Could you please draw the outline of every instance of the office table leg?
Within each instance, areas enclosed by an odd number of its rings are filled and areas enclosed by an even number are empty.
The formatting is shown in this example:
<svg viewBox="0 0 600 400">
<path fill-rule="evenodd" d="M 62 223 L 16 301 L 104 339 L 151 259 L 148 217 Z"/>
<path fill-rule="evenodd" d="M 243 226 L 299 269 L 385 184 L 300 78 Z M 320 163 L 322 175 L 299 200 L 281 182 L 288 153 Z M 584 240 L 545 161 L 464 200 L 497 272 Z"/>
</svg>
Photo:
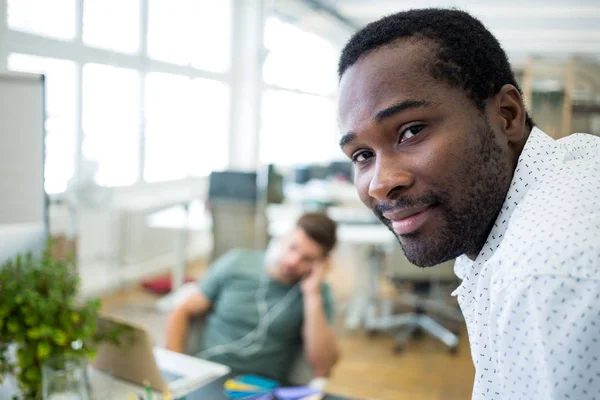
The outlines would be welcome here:
<svg viewBox="0 0 600 400">
<path fill-rule="evenodd" d="M 189 218 L 189 205 L 184 203 L 183 207 L 185 215 L 185 226 L 177 232 L 175 239 L 176 261 L 173 267 L 171 279 L 172 288 L 171 292 L 174 293 L 184 284 L 185 269 L 187 261 L 187 242 Z"/>
<path fill-rule="evenodd" d="M 365 259 L 364 254 L 365 247 L 361 246 L 352 247 L 353 251 L 356 252 L 354 259 L 354 284 L 352 296 L 347 307 L 345 317 L 345 328 L 348 330 L 355 330 L 362 326 L 368 301 L 367 289 L 365 287 L 365 283 L 368 278 L 368 271 L 366 271 L 362 262 Z"/>
<path fill-rule="evenodd" d="M 382 269 L 383 263 L 385 256 L 385 251 L 379 246 L 368 246 L 368 265 L 366 277 L 362 269 L 362 265 L 357 265 L 356 277 L 356 281 L 353 298 L 347 312 L 345 324 L 347 330 L 354 330 L 362 326 L 370 330 L 376 323 L 378 286 L 379 280 L 379 274 Z M 363 284 L 366 280 L 366 286 Z"/>
<path fill-rule="evenodd" d="M 157 303 L 157 309 L 162 312 L 167 312 L 171 310 L 176 291 L 183 286 L 185 277 L 185 269 L 187 261 L 188 223 L 189 225 L 189 204 L 186 203 L 182 205 L 185 215 L 185 223 L 183 227 L 176 232 L 174 241 L 175 253 L 175 262 L 172 269 L 171 276 L 171 292 L 167 295 L 161 298 Z"/>
<path fill-rule="evenodd" d="M 367 300 L 367 306 L 365 312 L 365 328 L 368 330 L 374 329 L 378 325 L 377 320 L 378 311 L 379 275 L 382 270 L 385 257 L 385 251 L 379 246 L 374 246 L 370 249 L 369 258 L 369 268 Z"/>
</svg>

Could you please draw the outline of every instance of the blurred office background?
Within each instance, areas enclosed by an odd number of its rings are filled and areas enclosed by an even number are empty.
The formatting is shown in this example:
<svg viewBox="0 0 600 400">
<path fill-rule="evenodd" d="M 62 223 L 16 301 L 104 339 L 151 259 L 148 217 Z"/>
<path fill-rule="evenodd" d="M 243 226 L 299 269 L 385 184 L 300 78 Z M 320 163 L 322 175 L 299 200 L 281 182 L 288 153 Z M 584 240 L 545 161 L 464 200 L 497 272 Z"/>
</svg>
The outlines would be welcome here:
<svg viewBox="0 0 600 400">
<path fill-rule="evenodd" d="M 515 1 L 261 0 L 0 0 L 0 69 L 45 74 L 45 190 L 48 195 L 49 231 L 58 242 L 57 257 L 75 251 L 84 296 L 104 296 L 116 309 L 149 300 L 141 286 L 153 289 L 152 279 L 167 277 L 183 262 L 187 279 L 199 277 L 213 258 L 235 244 L 263 248 L 277 232 L 277 224 L 304 210 L 323 209 L 355 225 L 376 223 L 360 203 L 353 188 L 351 166 L 339 149 L 336 117 L 337 61 L 341 48 L 355 30 L 384 15 L 413 7 L 458 6 L 481 18 L 501 42 L 509 56 L 535 122 L 555 139 L 577 131 L 600 135 L 600 2 L 593 0 L 566 1 Z M 402 346 L 402 353 L 393 353 L 394 337 L 348 315 L 360 291 L 387 301 L 384 309 L 396 313 L 394 300 L 406 290 L 432 294 L 431 281 L 441 302 L 453 305 L 446 286 L 457 286 L 447 274 L 411 275 L 397 246 L 352 238 L 337 249 L 333 283 L 338 299 L 344 358 L 330 383 L 335 390 L 372 398 L 468 398 L 473 375 L 464 327 L 454 327 L 460 341 L 456 355 L 428 336 Z M 371 271 L 369 261 L 374 249 L 382 252 L 374 291 L 359 284 Z"/>
</svg>

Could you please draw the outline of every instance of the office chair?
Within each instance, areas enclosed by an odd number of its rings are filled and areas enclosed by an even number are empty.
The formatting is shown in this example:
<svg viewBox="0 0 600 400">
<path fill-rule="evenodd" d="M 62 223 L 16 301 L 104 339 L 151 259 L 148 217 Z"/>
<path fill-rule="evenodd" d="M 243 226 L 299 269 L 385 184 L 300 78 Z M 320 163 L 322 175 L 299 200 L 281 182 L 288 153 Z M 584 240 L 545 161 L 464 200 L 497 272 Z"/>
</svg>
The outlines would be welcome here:
<svg viewBox="0 0 600 400">
<path fill-rule="evenodd" d="M 453 331 L 446 326 L 450 324 L 458 325 L 463 323 L 464 319 L 457 306 L 447 304 L 451 289 L 444 292 L 444 288 L 456 287 L 458 282 L 453 270 L 454 262 L 447 262 L 434 267 L 424 268 L 417 267 L 409 262 L 404 255 L 402 249 L 396 249 L 392 255 L 387 261 L 386 270 L 386 278 L 392 282 L 396 289 L 401 295 L 399 301 L 394 302 L 410 307 L 411 311 L 398 314 L 394 312 L 392 299 L 379 299 L 374 295 L 370 300 L 366 325 L 367 333 L 371 335 L 379 331 L 400 330 L 395 334 L 394 352 L 401 352 L 412 337 L 419 333 L 427 333 L 436 338 L 447 345 L 452 355 L 457 351 L 459 338 L 457 331 Z"/>
<path fill-rule="evenodd" d="M 264 214 L 260 202 L 260 196 L 256 172 L 234 171 L 214 171 L 210 174 L 209 182 L 208 205 L 212 221 L 213 249 L 211 256 L 212 261 L 217 259 L 231 249 L 236 247 L 256 249 L 264 249 L 266 240 L 266 228 L 264 228 Z"/>
</svg>

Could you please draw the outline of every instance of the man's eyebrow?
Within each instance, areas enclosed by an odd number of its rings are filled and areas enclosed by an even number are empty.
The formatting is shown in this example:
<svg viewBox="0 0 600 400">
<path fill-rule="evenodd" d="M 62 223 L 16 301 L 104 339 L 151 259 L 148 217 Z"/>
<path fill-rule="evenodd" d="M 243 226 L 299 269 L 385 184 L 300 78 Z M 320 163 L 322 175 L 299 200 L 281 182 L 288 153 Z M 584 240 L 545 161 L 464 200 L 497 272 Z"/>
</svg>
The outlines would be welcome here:
<svg viewBox="0 0 600 400">
<path fill-rule="evenodd" d="M 432 101 L 426 100 L 417 100 L 409 99 L 396 104 L 389 107 L 385 109 L 378 111 L 373 119 L 379 122 L 393 115 L 406 110 L 418 108 L 429 107 L 433 105 Z M 356 133 L 352 132 L 349 132 L 342 136 L 339 142 L 339 146 L 342 148 L 347 145 L 354 141 L 357 137 Z"/>
<path fill-rule="evenodd" d="M 344 135 L 343 135 L 339 142 L 339 146 L 342 148 L 356 139 L 356 135 L 354 132 L 350 132 Z"/>
<path fill-rule="evenodd" d="M 380 111 L 375 115 L 374 119 L 379 122 L 385 119 L 390 117 L 395 114 L 409 109 L 428 107 L 432 105 L 432 102 L 427 100 L 405 100 Z"/>
</svg>

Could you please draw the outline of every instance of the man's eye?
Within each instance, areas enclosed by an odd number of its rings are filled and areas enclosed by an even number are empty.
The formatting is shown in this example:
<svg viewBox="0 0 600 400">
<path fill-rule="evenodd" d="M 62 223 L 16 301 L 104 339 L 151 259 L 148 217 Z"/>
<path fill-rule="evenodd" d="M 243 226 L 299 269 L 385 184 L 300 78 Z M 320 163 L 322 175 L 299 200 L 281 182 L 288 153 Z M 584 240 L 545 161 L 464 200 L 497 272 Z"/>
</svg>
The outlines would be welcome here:
<svg viewBox="0 0 600 400">
<path fill-rule="evenodd" d="M 352 162 L 357 163 L 365 162 L 366 161 L 371 157 L 372 157 L 373 153 L 369 151 L 359 151 L 352 155 Z"/>
<path fill-rule="evenodd" d="M 423 125 L 414 125 L 405 129 L 400 133 L 402 133 L 400 141 L 401 142 L 410 138 L 417 135 L 419 132 L 423 130 L 425 126 Z"/>
</svg>

